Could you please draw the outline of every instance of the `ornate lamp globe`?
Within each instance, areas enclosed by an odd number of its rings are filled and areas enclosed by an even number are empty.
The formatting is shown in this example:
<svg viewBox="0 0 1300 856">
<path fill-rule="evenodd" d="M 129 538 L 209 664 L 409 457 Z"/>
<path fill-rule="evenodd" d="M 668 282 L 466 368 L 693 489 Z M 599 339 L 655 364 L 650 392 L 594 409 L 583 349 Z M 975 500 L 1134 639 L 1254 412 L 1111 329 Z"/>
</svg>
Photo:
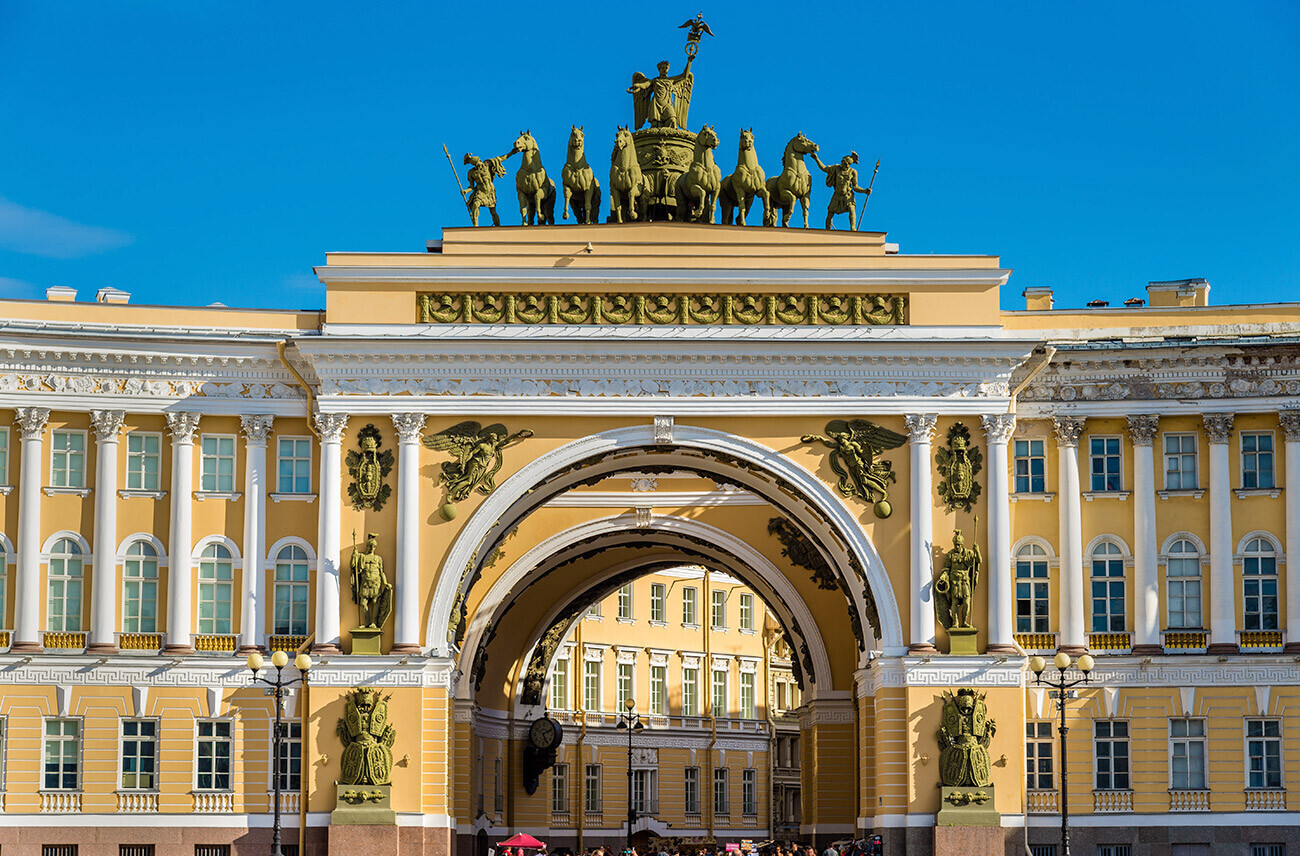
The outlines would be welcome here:
<svg viewBox="0 0 1300 856">
<path fill-rule="evenodd" d="M 1058 652 L 1053 662 L 1056 667 L 1061 670 L 1067 669 L 1071 664 L 1071 657 L 1066 652 Z"/>
<path fill-rule="evenodd" d="M 1040 656 L 1034 656 L 1029 661 L 1029 668 L 1036 674 L 1041 674 L 1046 666 L 1046 662 L 1044 658 Z"/>
<path fill-rule="evenodd" d="M 264 664 L 264 657 L 259 653 L 255 651 L 248 655 L 246 662 L 251 671 L 256 672 L 260 670 Z"/>
<path fill-rule="evenodd" d="M 277 650 L 272 654 L 271 661 L 272 663 L 277 669 L 285 667 L 288 663 L 289 658 L 287 653 L 283 651 Z"/>
<path fill-rule="evenodd" d="M 313 663 L 309 655 L 305 653 L 299 653 L 295 658 L 295 667 L 301 672 L 306 672 L 312 667 Z"/>
</svg>

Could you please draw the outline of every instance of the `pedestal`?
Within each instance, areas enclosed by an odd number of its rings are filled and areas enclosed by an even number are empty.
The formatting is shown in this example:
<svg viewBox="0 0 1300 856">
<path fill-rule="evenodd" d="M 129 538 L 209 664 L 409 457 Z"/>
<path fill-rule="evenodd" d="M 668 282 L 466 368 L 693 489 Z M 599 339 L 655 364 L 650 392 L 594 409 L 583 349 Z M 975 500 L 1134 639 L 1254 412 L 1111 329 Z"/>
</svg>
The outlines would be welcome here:
<svg viewBox="0 0 1300 856">
<path fill-rule="evenodd" d="M 391 785 L 348 785 L 336 782 L 337 793 L 335 810 L 331 813 L 330 822 L 331 828 L 337 825 L 346 826 L 394 826 L 394 850 L 396 841 L 395 832 L 396 816 L 391 807 Z M 331 847 L 334 842 L 331 836 Z M 345 850 L 339 852 L 352 852 Z"/>
<path fill-rule="evenodd" d="M 957 854 L 961 856 L 1005 856 L 1005 835 L 1001 825 L 1000 814 L 995 807 L 993 786 L 980 787 L 942 787 L 941 810 L 936 817 L 934 832 L 934 853 L 938 856 Z"/>
<path fill-rule="evenodd" d="M 953 627 L 948 630 L 949 642 L 949 654 L 954 655 L 968 656 L 978 654 L 977 639 L 978 630 L 974 628 L 963 628 Z"/>
<path fill-rule="evenodd" d="M 375 628 L 356 628 L 351 631 L 351 638 L 352 642 L 351 653 L 357 655 L 369 655 L 376 656 L 382 654 L 381 646 L 382 630 Z"/>
</svg>

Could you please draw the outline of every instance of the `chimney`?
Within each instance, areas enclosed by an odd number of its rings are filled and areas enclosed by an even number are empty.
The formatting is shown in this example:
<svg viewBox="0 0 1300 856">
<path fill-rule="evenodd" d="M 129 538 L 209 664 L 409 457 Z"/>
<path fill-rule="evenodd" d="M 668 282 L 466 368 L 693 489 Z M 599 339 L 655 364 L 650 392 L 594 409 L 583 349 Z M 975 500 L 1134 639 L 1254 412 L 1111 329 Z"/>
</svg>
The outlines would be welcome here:
<svg viewBox="0 0 1300 856">
<path fill-rule="evenodd" d="M 1042 286 L 1025 288 L 1021 294 L 1026 300 L 1026 311 L 1045 311 L 1052 310 L 1054 302 L 1053 291 L 1051 287 Z"/>
<path fill-rule="evenodd" d="M 105 287 L 98 290 L 96 298 L 97 302 L 103 304 L 125 304 L 129 303 L 130 297 L 130 293 L 111 287 Z"/>
<path fill-rule="evenodd" d="M 75 302 L 77 295 L 77 289 L 65 286 L 52 286 L 46 289 L 46 297 L 48 301 L 55 302 Z"/>
<path fill-rule="evenodd" d="M 1154 307 L 1203 307 L 1209 305 L 1208 298 L 1210 286 L 1206 278 L 1183 279 L 1185 280 L 1149 282 L 1147 289 L 1149 306 Z"/>
<path fill-rule="evenodd" d="M 1109 301 L 1102 299 L 1095 299 L 1087 302 L 1086 305 L 1089 308 L 1104 308 L 1109 307 Z"/>
</svg>

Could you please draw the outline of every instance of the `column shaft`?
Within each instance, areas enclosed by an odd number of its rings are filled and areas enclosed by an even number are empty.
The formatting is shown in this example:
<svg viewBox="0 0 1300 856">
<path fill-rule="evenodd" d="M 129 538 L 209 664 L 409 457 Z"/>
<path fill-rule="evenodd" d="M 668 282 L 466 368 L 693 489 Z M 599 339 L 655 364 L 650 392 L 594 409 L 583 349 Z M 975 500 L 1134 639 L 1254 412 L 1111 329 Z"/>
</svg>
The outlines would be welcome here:
<svg viewBox="0 0 1300 856">
<path fill-rule="evenodd" d="M 1059 514 L 1060 546 L 1060 595 L 1061 627 L 1058 647 L 1068 653 L 1077 654 L 1087 650 L 1081 509 L 1080 474 L 1078 456 L 1078 442 L 1086 421 L 1084 417 L 1059 417 L 1054 421 L 1058 441 L 1060 510 Z"/>
<path fill-rule="evenodd" d="M 341 440 L 347 424 L 347 416 L 342 414 L 317 414 L 314 421 L 321 440 L 321 456 L 318 491 L 319 496 L 318 553 L 316 585 L 316 642 L 312 650 L 321 654 L 338 653 L 340 649 L 340 579 L 339 562 L 341 550 Z"/>
<path fill-rule="evenodd" d="M 1232 414 L 1205 414 L 1204 421 L 1209 442 L 1210 542 L 1211 565 L 1210 570 L 1211 604 L 1209 653 L 1235 653 L 1238 649 L 1236 638 L 1235 596 L 1231 508 L 1231 495 L 1228 444 L 1232 434 Z"/>
<path fill-rule="evenodd" d="M 192 586 L 192 566 L 193 440 L 199 424 L 200 414 L 179 412 L 166 414 L 168 429 L 171 435 L 171 491 L 168 582 L 167 643 L 163 653 L 174 654 L 193 653 L 191 600 Z"/>
<path fill-rule="evenodd" d="M 244 489 L 244 513 L 243 575 L 240 652 L 246 653 L 264 648 L 266 633 L 265 555 L 266 467 L 267 439 L 273 420 L 271 416 L 252 415 L 241 417 L 241 425 L 246 438 L 246 473 Z"/>
<path fill-rule="evenodd" d="M 988 598 L 988 653 L 1015 653 L 1014 591 L 1011 546 L 1008 442 L 1014 430 L 1016 418 L 1014 414 L 996 414 L 981 417 L 990 453 L 987 475 L 989 522 L 988 527 L 989 555 L 985 573 L 989 581 Z"/>
<path fill-rule="evenodd" d="M 418 653 L 420 649 L 419 606 L 419 508 L 418 477 L 420 432 L 426 419 L 420 413 L 393 414 L 393 421 L 399 437 L 397 511 L 398 515 L 394 642 L 391 653 Z"/>
<path fill-rule="evenodd" d="M 90 638 L 87 653 L 116 653 L 118 649 L 115 638 L 118 591 L 116 557 L 117 458 L 119 446 L 119 435 L 124 419 L 124 411 L 92 411 L 91 422 L 96 438 L 96 480 L 94 486 L 93 566 Z"/>
<path fill-rule="evenodd" d="M 1157 565 L 1158 552 L 1155 519 L 1155 503 L 1156 495 L 1153 444 L 1158 428 L 1158 417 L 1153 415 L 1129 416 L 1129 432 L 1134 448 L 1134 474 L 1133 487 L 1135 538 L 1134 549 L 1134 617 L 1132 649 L 1133 654 L 1158 654 L 1163 652 L 1160 631 L 1159 587 Z"/>
<path fill-rule="evenodd" d="M 16 546 L 17 556 L 17 573 L 15 587 L 15 630 L 10 651 L 17 653 L 41 650 L 42 645 L 39 627 L 41 591 L 40 581 L 41 525 L 41 475 L 43 471 L 42 435 L 49 416 L 49 409 L 31 407 L 16 409 L 15 420 L 21 432 L 18 538 Z"/>
<path fill-rule="evenodd" d="M 931 653 L 935 651 L 935 616 L 933 598 L 933 526 L 932 503 L 931 439 L 937 418 L 933 413 L 906 416 L 906 424 L 910 435 L 911 499 L 911 581 L 912 585 L 911 610 L 911 651 L 919 653 Z"/>
<path fill-rule="evenodd" d="M 1285 653 L 1300 654 L 1300 409 L 1282 411 L 1279 421 L 1285 435 L 1285 481 L 1284 485 L 1286 518 L 1285 541 L 1284 548 L 1286 552 L 1286 613 L 1287 617 Z"/>
</svg>

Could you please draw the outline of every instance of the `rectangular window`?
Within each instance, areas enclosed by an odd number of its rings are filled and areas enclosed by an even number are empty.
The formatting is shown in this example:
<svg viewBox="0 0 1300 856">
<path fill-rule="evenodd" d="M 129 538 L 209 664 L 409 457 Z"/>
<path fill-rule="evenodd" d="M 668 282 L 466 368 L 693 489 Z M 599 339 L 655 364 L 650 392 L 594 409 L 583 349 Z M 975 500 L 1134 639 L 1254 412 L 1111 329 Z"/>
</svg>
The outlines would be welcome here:
<svg viewBox="0 0 1300 856">
<path fill-rule="evenodd" d="M 752 672 L 740 672 L 740 714 L 743 719 L 756 719 L 756 674 Z"/>
<path fill-rule="evenodd" d="M 1272 545 L 1262 539 L 1254 539 L 1248 544 L 1242 565 L 1244 620 L 1242 629 L 1254 631 L 1279 629 L 1279 596 L 1276 560 Z"/>
<path fill-rule="evenodd" d="M 599 765 L 590 764 L 585 766 L 584 789 L 584 805 L 586 813 L 601 813 L 601 789 L 600 785 L 601 769 Z"/>
<path fill-rule="evenodd" d="M 638 815 L 652 815 L 657 813 L 657 770 L 651 769 L 633 770 L 633 811 Z"/>
<path fill-rule="evenodd" d="M 149 791 L 156 787 L 155 774 L 159 752 L 157 741 L 157 723 L 149 719 L 122 719 L 122 790 L 132 790 Z"/>
<path fill-rule="evenodd" d="M 196 790 L 231 791 L 231 725 L 230 721 L 210 720 L 197 722 L 197 767 Z"/>
<path fill-rule="evenodd" d="M 301 722 L 288 722 L 283 724 L 285 729 L 280 748 L 280 788 L 281 792 L 290 791 L 300 791 L 301 785 L 302 736 L 301 734 Z"/>
<path fill-rule="evenodd" d="M 715 629 L 725 629 L 727 625 L 726 622 L 726 592 L 722 590 L 713 590 L 711 593 L 711 626 Z"/>
<path fill-rule="evenodd" d="M 742 593 L 739 598 L 739 629 L 746 631 L 752 631 L 755 629 L 754 618 L 754 594 Z"/>
<path fill-rule="evenodd" d="M 683 667 L 682 699 L 682 716 L 699 716 L 699 668 Z"/>
<path fill-rule="evenodd" d="M 200 490 L 207 492 L 233 492 L 235 488 L 235 435 L 203 435 L 201 439 L 201 469 Z"/>
<path fill-rule="evenodd" d="M 1097 720 L 1094 726 L 1095 790 L 1131 790 L 1130 772 L 1129 722 L 1124 721 Z"/>
<path fill-rule="evenodd" d="M 698 625 L 698 589 L 694 587 L 685 587 L 683 590 L 683 611 L 682 624 L 690 626 L 694 626 Z"/>
<path fill-rule="evenodd" d="M 1166 574 L 1168 625 L 1171 629 L 1198 628 L 1202 626 L 1202 603 L 1201 558 L 1190 541 L 1182 540 L 1173 544 L 1167 557 Z"/>
<path fill-rule="evenodd" d="M 4 427 L 0 429 L 0 479 L 5 484 L 9 483 L 8 465 L 9 435 L 9 427 Z"/>
<path fill-rule="evenodd" d="M 501 813 L 504 808 L 503 766 L 501 757 L 494 760 L 494 812 Z"/>
<path fill-rule="evenodd" d="M 666 675 L 667 667 L 663 665 L 650 665 L 650 714 L 665 715 L 667 711 Z"/>
<path fill-rule="evenodd" d="M 80 742 L 80 722 L 76 720 L 52 720 L 45 721 L 44 750 L 44 771 L 42 790 L 77 790 L 79 786 Z"/>
<path fill-rule="evenodd" d="M 218 845 L 195 845 L 195 856 L 231 856 L 231 849 L 229 844 L 220 844 Z"/>
<path fill-rule="evenodd" d="M 666 622 L 666 586 L 661 583 L 652 583 L 651 587 L 650 618 L 651 622 L 662 623 Z"/>
<path fill-rule="evenodd" d="M 52 432 L 51 447 L 52 452 L 51 463 L 51 486 L 58 487 L 85 488 L 85 458 L 87 438 L 86 432 L 71 430 L 57 430 Z"/>
<path fill-rule="evenodd" d="M 275 565 L 273 592 L 274 596 L 273 633 L 283 635 L 306 635 L 308 631 L 309 569 L 305 551 L 292 546 L 281 551 Z"/>
<path fill-rule="evenodd" d="M 1029 790 L 1051 790 L 1054 786 L 1054 744 L 1052 723 L 1047 721 L 1032 721 L 1026 723 L 1026 785 Z"/>
<path fill-rule="evenodd" d="M 310 437 L 278 437 L 277 442 L 277 492 L 289 494 L 306 494 L 311 492 L 311 474 L 312 450 Z"/>
<path fill-rule="evenodd" d="M 725 815 L 729 814 L 729 801 L 728 796 L 729 772 L 728 768 L 714 768 L 714 814 Z"/>
<path fill-rule="evenodd" d="M 1120 461 L 1121 437 L 1094 436 L 1090 438 L 1090 460 L 1091 490 L 1095 492 L 1114 491 L 1121 491 Z"/>
<path fill-rule="evenodd" d="M 1040 439 L 1023 439 L 1014 441 L 1015 493 L 1042 493 L 1046 491 L 1044 441 Z"/>
<path fill-rule="evenodd" d="M 74 844 L 52 845 L 47 844 L 42 846 L 42 856 L 78 856 L 78 845 Z"/>
<path fill-rule="evenodd" d="M 1020 550 L 1016 563 L 1016 633 L 1049 633 L 1050 603 L 1047 555 L 1042 548 L 1032 544 Z"/>
<path fill-rule="evenodd" d="M 133 431 L 127 435 L 127 473 L 126 486 L 128 490 L 158 491 L 160 487 L 161 447 L 161 434 Z"/>
<path fill-rule="evenodd" d="M 729 678 L 729 670 L 715 668 L 712 673 L 712 716 L 717 717 L 725 717 L 729 714 L 727 694 Z"/>
<path fill-rule="evenodd" d="M 628 583 L 618 589 L 617 600 L 617 617 L 620 619 L 632 619 L 632 584 Z"/>
<path fill-rule="evenodd" d="M 1122 844 L 1097 844 L 1097 851 L 1098 856 L 1131 856 L 1131 845 L 1126 843 Z"/>
<path fill-rule="evenodd" d="M 553 813 L 568 813 L 568 764 L 558 763 L 551 767 L 551 809 Z"/>
<path fill-rule="evenodd" d="M 624 710 L 627 701 L 634 698 L 633 688 L 634 678 L 634 665 L 630 663 L 617 663 L 617 708 L 620 712 Z"/>
<path fill-rule="evenodd" d="M 584 709 L 588 711 L 601 711 L 601 662 L 588 660 L 584 662 Z"/>
<path fill-rule="evenodd" d="M 83 587 L 83 555 L 77 543 L 69 539 L 62 539 L 55 547 L 48 561 L 47 586 L 47 629 L 53 631 L 80 631 Z"/>
<path fill-rule="evenodd" d="M 700 814 L 699 775 L 700 771 L 698 767 L 687 767 L 684 771 L 684 813 L 689 814 Z"/>
<path fill-rule="evenodd" d="M 587 613 L 587 617 L 599 619 L 602 615 L 601 602 L 597 601 L 590 606 Z"/>
<path fill-rule="evenodd" d="M 1030 847 L 1031 856 L 1056 856 L 1056 844 L 1035 844 Z"/>
<path fill-rule="evenodd" d="M 1197 469 L 1197 438 L 1195 434 L 1164 434 L 1165 490 L 1191 490 L 1198 488 Z"/>
<path fill-rule="evenodd" d="M 154 856 L 155 852 L 155 847 L 151 844 L 121 844 L 119 847 L 119 856 Z"/>
<path fill-rule="evenodd" d="M 743 769 L 742 774 L 742 810 L 744 815 L 756 815 L 758 811 L 757 788 L 757 771 L 753 769 Z"/>
<path fill-rule="evenodd" d="M 232 630 L 233 586 L 233 562 L 228 551 L 222 545 L 214 545 L 205 549 L 199 561 L 198 576 L 199 583 L 198 602 L 199 606 L 198 629 L 199 634 L 230 634 Z"/>
<path fill-rule="evenodd" d="M 1247 721 L 1248 787 L 1254 789 L 1282 789 L 1280 721 L 1276 720 L 1252 719 Z"/>
<path fill-rule="evenodd" d="M 1206 759 L 1205 722 L 1199 719 L 1170 719 L 1171 790 L 1202 790 L 1206 788 Z"/>
<path fill-rule="evenodd" d="M 1242 464 L 1242 488 L 1247 489 L 1270 489 L 1275 487 L 1273 436 L 1272 432 L 1243 432 L 1241 436 Z"/>
<path fill-rule="evenodd" d="M 556 710 L 568 710 L 568 702 L 569 658 L 562 658 L 555 661 L 552 667 L 550 683 L 550 708 Z"/>
<path fill-rule="evenodd" d="M 1250 844 L 1250 856 L 1286 856 L 1286 845 L 1282 843 L 1268 843 L 1264 844 Z"/>
<path fill-rule="evenodd" d="M 1124 559 L 1117 545 L 1107 542 L 1100 544 L 1092 556 L 1091 581 L 1092 607 L 1092 632 L 1124 632 L 1126 628 L 1125 603 L 1125 568 Z"/>
</svg>

